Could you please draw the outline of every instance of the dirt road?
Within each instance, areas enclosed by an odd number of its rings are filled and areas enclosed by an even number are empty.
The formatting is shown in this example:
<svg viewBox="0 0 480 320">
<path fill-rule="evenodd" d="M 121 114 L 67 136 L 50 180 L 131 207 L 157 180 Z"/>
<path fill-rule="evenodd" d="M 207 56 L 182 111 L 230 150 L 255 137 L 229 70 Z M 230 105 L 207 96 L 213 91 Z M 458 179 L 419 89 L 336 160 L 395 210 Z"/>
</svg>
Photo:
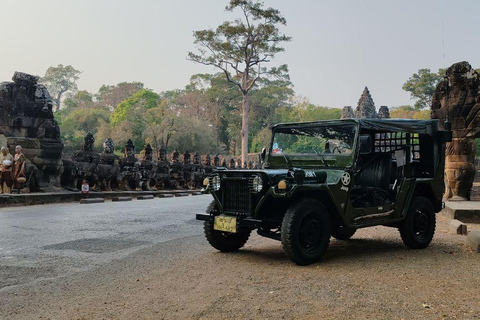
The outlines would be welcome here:
<svg viewBox="0 0 480 320">
<path fill-rule="evenodd" d="M 0 291 L 0 319 L 320 319 L 480 319 L 480 255 L 463 245 L 464 237 L 447 234 L 446 219 L 438 215 L 437 233 L 431 246 L 424 250 L 410 250 L 403 245 L 396 230 L 382 227 L 360 230 L 351 241 L 332 241 L 327 254 L 321 263 L 305 267 L 299 267 L 289 261 L 282 251 L 280 243 L 253 235 L 244 249 L 237 253 L 225 254 L 217 252 L 208 245 L 202 236 L 193 236 L 156 245 L 92 270 L 53 280 L 47 279 L 26 285 L 8 288 Z"/>
</svg>

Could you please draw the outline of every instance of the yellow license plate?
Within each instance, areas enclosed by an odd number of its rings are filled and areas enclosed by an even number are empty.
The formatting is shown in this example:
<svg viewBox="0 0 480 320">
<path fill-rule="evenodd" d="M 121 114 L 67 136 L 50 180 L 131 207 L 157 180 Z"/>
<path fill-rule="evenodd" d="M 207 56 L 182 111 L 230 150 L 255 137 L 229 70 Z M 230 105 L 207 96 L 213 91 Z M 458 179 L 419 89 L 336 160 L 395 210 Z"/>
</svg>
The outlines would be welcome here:
<svg viewBox="0 0 480 320">
<path fill-rule="evenodd" d="M 232 233 L 236 233 L 237 231 L 236 229 L 237 221 L 236 217 L 221 215 L 220 216 L 216 216 L 214 220 L 214 230 L 227 232 Z"/>
</svg>

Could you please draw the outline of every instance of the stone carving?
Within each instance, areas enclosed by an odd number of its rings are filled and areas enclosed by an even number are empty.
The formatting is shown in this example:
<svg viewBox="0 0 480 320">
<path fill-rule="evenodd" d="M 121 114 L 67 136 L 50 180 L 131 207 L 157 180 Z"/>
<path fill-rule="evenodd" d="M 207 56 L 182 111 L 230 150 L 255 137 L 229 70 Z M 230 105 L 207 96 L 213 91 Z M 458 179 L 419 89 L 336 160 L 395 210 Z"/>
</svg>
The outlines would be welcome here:
<svg viewBox="0 0 480 320">
<path fill-rule="evenodd" d="M 114 143 L 112 139 L 108 137 L 103 144 L 103 154 L 101 152 L 98 167 L 98 179 L 96 184 L 98 189 L 105 191 L 111 191 L 118 186 L 117 177 L 120 171 L 120 168 L 118 163 L 119 157 L 114 154 Z"/>
<path fill-rule="evenodd" d="M 148 190 L 150 191 L 155 190 L 156 181 L 151 173 L 156 171 L 156 165 L 153 160 L 153 154 L 152 156 L 153 150 L 150 144 L 147 144 L 144 149 L 144 154 L 139 164 L 140 181 L 139 184 L 141 190 Z"/>
<path fill-rule="evenodd" d="M 179 157 L 179 153 L 177 149 L 174 149 L 171 156 L 172 160 L 169 173 L 170 175 L 170 187 L 172 188 L 179 189 L 184 187 L 185 185 L 184 172 L 184 166 L 180 161 Z M 184 156 L 184 162 L 185 160 L 185 154 Z"/>
<path fill-rule="evenodd" d="M 166 148 L 162 145 L 158 151 L 158 156 L 157 163 L 154 175 L 154 178 L 156 182 L 156 189 L 166 189 L 170 188 L 170 163 L 167 159 Z"/>
<path fill-rule="evenodd" d="M 60 176 L 63 170 L 62 154 L 63 146 L 60 140 L 60 130 L 52 112 L 52 99 L 45 86 L 38 84 L 38 77 L 16 71 L 11 82 L 0 82 L 0 140 L 5 142 L 12 154 L 16 145 L 21 145 L 26 159 L 26 181 L 25 185 L 33 191 L 54 191 L 61 187 Z"/>
<path fill-rule="evenodd" d="M 120 167 L 120 172 L 117 178 L 119 186 L 119 189 L 129 191 L 136 190 L 139 184 L 138 182 L 140 177 L 139 172 L 139 164 L 135 155 L 135 147 L 130 138 L 126 144 L 124 150 L 124 157 L 120 159 L 119 163 Z"/>
<path fill-rule="evenodd" d="M 236 169 L 236 163 L 235 158 L 231 158 L 229 164 L 229 169 Z"/>
<path fill-rule="evenodd" d="M 438 84 L 432 100 L 431 110 L 431 115 L 433 119 L 440 119 L 442 127 L 447 118 L 451 121 L 453 137 L 453 141 L 447 144 L 446 153 L 445 176 L 446 186 L 445 198 L 470 199 L 471 190 L 475 173 L 475 168 L 474 164 L 475 156 L 475 138 L 480 137 L 480 75 L 472 68 L 468 62 L 460 62 L 454 64 L 446 70 L 446 75 L 444 80 Z"/>
<path fill-rule="evenodd" d="M 92 133 L 88 132 L 84 139 L 82 150 L 76 152 L 72 157 L 72 161 L 76 163 L 76 174 L 74 177 L 73 186 L 80 190 L 81 186 L 81 183 L 84 179 L 87 180 L 91 187 L 95 186 L 96 181 L 98 181 L 97 171 L 100 158 L 99 154 L 93 151 L 93 145 L 95 140 Z"/>
</svg>

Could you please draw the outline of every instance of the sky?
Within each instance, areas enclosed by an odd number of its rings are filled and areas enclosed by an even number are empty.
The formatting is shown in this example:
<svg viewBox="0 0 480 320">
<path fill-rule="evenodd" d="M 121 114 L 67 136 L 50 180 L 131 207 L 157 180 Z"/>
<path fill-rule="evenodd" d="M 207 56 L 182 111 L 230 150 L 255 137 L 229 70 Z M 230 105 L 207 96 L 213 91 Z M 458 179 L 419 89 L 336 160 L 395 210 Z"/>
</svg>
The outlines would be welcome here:
<svg viewBox="0 0 480 320">
<path fill-rule="evenodd" d="M 401 85 L 414 73 L 425 67 L 434 71 L 460 61 L 467 61 L 475 68 L 480 68 L 480 1 L 476 0 L 362 0 L 264 0 L 265 6 L 279 9 L 288 22 L 281 30 L 292 37 L 292 41 L 284 44 L 285 52 L 278 54 L 269 66 L 287 63 L 296 95 L 306 98 L 316 105 L 333 107 L 356 106 L 364 87 L 368 85 L 377 109 L 383 104 L 392 107 L 415 103 Z M 193 31 L 216 27 L 224 21 L 239 17 L 239 12 L 225 12 L 226 0 L 0 0 L 0 81 L 10 81 L 15 70 L 43 76 L 49 66 L 70 65 L 82 72 L 78 85 L 79 89 L 96 93 L 102 84 L 112 85 L 126 81 L 140 81 L 156 92 L 185 88 L 193 74 L 216 72 L 213 68 L 193 63 L 186 59 L 187 53 L 195 50 Z"/>
</svg>

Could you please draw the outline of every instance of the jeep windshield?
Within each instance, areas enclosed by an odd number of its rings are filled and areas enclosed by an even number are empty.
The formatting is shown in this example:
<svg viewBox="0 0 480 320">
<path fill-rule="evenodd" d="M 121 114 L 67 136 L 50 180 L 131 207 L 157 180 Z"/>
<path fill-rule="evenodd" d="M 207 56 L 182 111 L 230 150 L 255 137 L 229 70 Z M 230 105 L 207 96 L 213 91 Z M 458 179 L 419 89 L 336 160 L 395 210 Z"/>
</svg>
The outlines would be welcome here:
<svg viewBox="0 0 480 320">
<path fill-rule="evenodd" d="M 275 129 L 270 154 L 273 157 L 282 157 L 288 160 L 315 160 L 319 159 L 324 162 L 326 158 L 339 155 L 347 156 L 352 155 L 357 127 L 354 123 L 333 124 L 327 121 L 325 124 L 317 123 L 307 126 L 305 124 L 280 126 Z"/>
</svg>

